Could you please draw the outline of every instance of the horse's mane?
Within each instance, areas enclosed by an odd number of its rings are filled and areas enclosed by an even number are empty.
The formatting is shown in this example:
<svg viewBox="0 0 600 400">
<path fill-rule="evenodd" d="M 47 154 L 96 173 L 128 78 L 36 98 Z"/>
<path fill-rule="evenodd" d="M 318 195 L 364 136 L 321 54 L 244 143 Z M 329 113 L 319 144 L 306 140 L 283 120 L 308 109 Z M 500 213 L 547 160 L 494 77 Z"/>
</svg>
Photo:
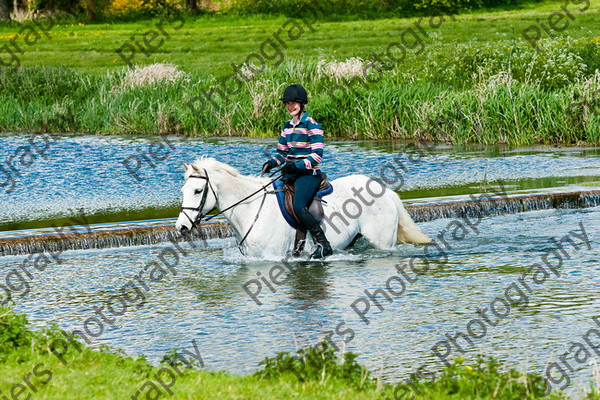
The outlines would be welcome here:
<svg viewBox="0 0 600 400">
<path fill-rule="evenodd" d="M 230 165 L 216 160 L 215 158 L 206 156 L 202 156 L 196 159 L 193 164 L 201 170 L 204 169 L 208 171 L 223 171 L 228 173 L 233 176 L 240 176 L 239 171 L 234 167 Z"/>
<path fill-rule="evenodd" d="M 196 159 L 193 164 L 201 171 L 205 168 L 208 172 L 215 171 L 221 171 L 226 173 L 234 177 L 238 177 L 243 176 L 247 178 L 254 178 L 258 182 L 262 182 L 263 178 L 242 175 L 236 168 L 228 164 L 219 161 L 212 157 L 206 156 L 202 156 Z"/>
</svg>

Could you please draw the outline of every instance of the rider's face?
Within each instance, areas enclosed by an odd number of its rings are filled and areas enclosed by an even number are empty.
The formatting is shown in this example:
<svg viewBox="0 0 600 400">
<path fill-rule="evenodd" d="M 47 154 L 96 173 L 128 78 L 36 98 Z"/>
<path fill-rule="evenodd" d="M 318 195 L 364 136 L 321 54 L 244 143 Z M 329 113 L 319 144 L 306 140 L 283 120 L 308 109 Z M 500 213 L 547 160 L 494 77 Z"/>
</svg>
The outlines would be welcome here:
<svg viewBox="0 0 600 400">
<path fill-rule="evenodd" d="M 300 103 L 292 101 L 286 101 L 285 104 L 287 110 L 290 114 L 293 117 L 298 116 L 301 106 Z"/>
</svg>

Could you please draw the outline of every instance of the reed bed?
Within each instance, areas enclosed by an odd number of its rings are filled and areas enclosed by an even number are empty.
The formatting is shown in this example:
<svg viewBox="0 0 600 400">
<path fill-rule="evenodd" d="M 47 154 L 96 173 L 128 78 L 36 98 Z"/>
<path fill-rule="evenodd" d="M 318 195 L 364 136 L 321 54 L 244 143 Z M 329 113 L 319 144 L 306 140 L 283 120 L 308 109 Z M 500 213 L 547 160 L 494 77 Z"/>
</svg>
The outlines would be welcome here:
<svg viewBox="0 0 600 400">
<path fill-rule="evenodd" d="M 0 71 L 0 130 L 15 132 L 75 132 L 97 134 L 174 134 L 194 136 L 225 136 L 262 137 L 276 135 L 287 116 L 278 99 L 286 84 L 297 82 L 308 87 L 310 98 L 309 111 L 324 127 L 328 138 L 357 139 L 415 139 L 455 143 L 475 143 L 595 145 L 600 144 L 600 38 L 592 39 L 540 41 L 538 52 L 525 45 L 515 46 L 505 42 L 492 45 L 459 44 L 451 57 L 442 54 L 434 44 L 418 57 L 409 58 L 370 83 L 363 83 L 362 70 L 371 60 L 354 57 L 345 61 L 323 58 L 304 61 L 290 59 L 275 67 L 268 67 L 248 82 L 244 82 L 238 93 L 229 93 L 224 97 L 213 92 L 214 105 L 208 100 L 203 110 L 197 99 L 221 84 L 223 77 L 199 72 L 185 73 L 176 65 L 153 65 L 135 70 L 123 69 L 95 75 L 64 68 L 34 67 Z M 196 112 L 187 105 L 195 99 Z"/>
</svg>

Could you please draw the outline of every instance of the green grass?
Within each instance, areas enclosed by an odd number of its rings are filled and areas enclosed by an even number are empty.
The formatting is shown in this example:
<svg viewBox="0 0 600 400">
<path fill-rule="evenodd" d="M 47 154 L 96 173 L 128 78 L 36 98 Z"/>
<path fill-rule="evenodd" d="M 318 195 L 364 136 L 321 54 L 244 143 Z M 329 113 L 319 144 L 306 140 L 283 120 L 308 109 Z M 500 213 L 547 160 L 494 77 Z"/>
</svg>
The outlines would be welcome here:
<svg viewBox="0 0 600 400">
<path fill-rule="evenodd" d="M 243 63 L 247 54 L 258 50 L 262 42 L 278 30 L 287 19 L 286 17 L 238 17 L 218 16 L 185 17 L 185 25 L 177 31 L 172 30 L 175 24 L 166 24 L 165 29 L 172 37 L 148 57 L 139 52 L 134 60 L 137 65 L 148 65 L 156 62 L 176 64 L 186 71 L 221 76 L 231 73 L 230 63 Z M 43 36 L 34 46 L 24 46 L 25 54 L 21 56 L 21 66 L 67 66 L 85 72 L 100 74 L 126 65 L 114 52 L 133 35 L 138 35 L 155 28 L 159 19 L 126 23 L 100 24 L 57 24 L 50 32 L 52 39 Z M 306 32 L 297 40 L 291 41 L 285 55 L 290 59 L 316 60 L 325 55 L 341 60 L 352 57 L 366 57 L 374 51 L 382 51 L 390 41 L 398 39 L 401 32 L 415 22 L 417 18 L 355 21 L 318 22 L 315 27 L 316 32 Z M 487 12 L 481 11 L 456 16 L 457 21 L 445 24 L 436 32 L 441 35 L 431 42 L 440 44 L 440 50 L 443 54 L 452 55 L 456 43 L 489 44 L 494 45 L 499 41 L 520 43 L 525 42 L 520 32 L 539 18 L 547 18 L 549 14 L 560 9 L 560 2 L 544 1 L 539 3 L 524 3 L 518 10 Z M 600 0 L 592 0 L 590 9 L 581 14 L 576 14 L 576 18 L 562 35 L 574 38 L 600 38 L 599 10 Z M 0 25 L 0 45 L 4 44 L 20 30 L 16 26 Z M 570 6 L 577 9 L 581 6 Z"/>
<path fill-rule="evenodd" d="M 268 400 L 293 399 L 337 399 L 372 400 L 386 396 L 394 399 L 394 391 L 403 392 L 399 387 L 373 380 L 365 368 L 356 363 L 354 354 L 346 352 L 343 364 L 325 342 L 317 349 L 302 350 L 293 356 L 288 353 L 280 353 L 275 357 L 265 359 L 257 373 L 247 376 L 235 376 L 220 372 L 184 368 L 183 364 L 173 364 L 174 351 L 165 356 L 160 367 L 151 366 L 143 357 L 133 358 L 104 349 L 94 350 L 82 346 L 80 352 L 72 346 L 62 355 L 66 365 L 51 353 L 55 339 L 63 337 L 56 328 L 37 332 L 30 330 L 24 316 L 14 314 L 10 308 L 0 306 L 0 394 L 16 390 L 22 385 L 24 392 L 23 399 L 30 393 L 38 399 L 100 399 L 131 398 L 139 389 L 143 394 L 137 398 L 158 398 L 150 386 L 142 386 L 149 381 L 160 390 L 164 390 L 155 377 L 162 367 L 170 369 L 175 379 L 171 388 L 173 395 L 169 396 L 163 391 L 160 396 L 175 399 L 263 399 Z M 464 365 L 460 359 L 446 369 L 431 383 L 430 377 L 415 380 L 408 394 L 415 392 L 418 399 L 453 400 L 468 400 L 485 399 L 512 400 L 523 397 L 525 391 L 535 400 L 544 387 L 539 376 L 519 372 L 499 365 L 496 361 L 480 359 L 476 364 Z M 553 400 L 564 398 L 561 394 L 554 392 L 544 399 Z M 600 399 L 593 388 L 588 400 Z M 166 372 L 161 372 L 164 383 L 171 381 Z M 174 365 L 183 372 L 181 376 L 174 372 Z"/>
<path fill-rule="evenodd" d="M 286 46 L 284 62 L 277 66 L 272 61 L 237 93 L 197 114 L 186 105 L 190 100 L 221 83 L 221 78 L 232 74 L 232 63 L 239 64 L 277 31 L 287 19 L 282 17 L 255 18 L 223 16 L 188 17 L 183 28 L 163 27 L 172 37 L 147 58 L 139 50 L 132 62 L 140 66 L 156 63 L 172 63 L 188 74 L 174 83 L 161 82 L 138 88 L 122 87 L 128 69 L 114 51 L 133 35 L 142 33 L 154 27 L 158 21 L 89 25 L 58 25 L 51 31 L 52 39 L 42 37 L 36 45 L 24 48 L 20 69 L 0 72 L 0 131 L 83 132 L 97 134 L 145 134 L 166 133 L 196 136 L 274 136 L 288 117 L 277 100 L 286 84 L 300 82 L 309 88 L 311 114 L 324 126 L 327 136 L 348 139 L 414 139 L 460 143 L 479 143 L 596 145 L 600 143 L 600 76 L 593 73 L 600 68 L 600 49 L 599 0 L 594 0 L 588 10 L 575 16 L 568 29 L 557 39 L 544 38 L 539 44 L 542 51 L 536 53 L 520 34 L 524 28 L 560 9 L 557 2 L 528 3 L 520 10 L 481 12 L 456 16 L 457 21 L 446 20 L 439 29 L 430 28 L 427 17 L 422 24 L 428 35 L 421 54 L 409 49 L 405 60 L 384 73 L 382 79 L 363 88 L 356 82 L 351 91 L 337 92 L 338 102 L 328 92 L 341 82 L 335 77 L 319 71 L 320 64 L 360 57 L 367 62 L 373 58 L 372 53 L 383 51 L 390 42 L 400 40 L 405 29 L 417 22 L 416 18 L 315 23 L 315 33 L 306 29 L 297 40 L 291 40 L 285 33 L 281 35 Z M 0 36 L 6 42 L 18 29 L 9 25 L 0 27 Z"/>
</svg>

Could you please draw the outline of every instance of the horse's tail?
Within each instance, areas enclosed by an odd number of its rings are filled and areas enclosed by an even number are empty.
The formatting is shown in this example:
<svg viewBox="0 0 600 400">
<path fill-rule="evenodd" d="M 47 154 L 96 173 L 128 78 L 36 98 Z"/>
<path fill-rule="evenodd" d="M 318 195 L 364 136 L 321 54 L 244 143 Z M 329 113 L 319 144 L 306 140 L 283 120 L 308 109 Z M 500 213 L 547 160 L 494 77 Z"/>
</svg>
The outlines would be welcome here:
<svg viewBox="0 0 600 400">
<path fill-rule="evenodd" d="M 402 243 L 425 244 L 432 242 L 432 240 L 426 235 L 420 229 L 415 223 L 404 207 L 400 198 L 396 193 L 393 193 L 394 200 L 398 211 L 397 243 Z"/>
</svg>

